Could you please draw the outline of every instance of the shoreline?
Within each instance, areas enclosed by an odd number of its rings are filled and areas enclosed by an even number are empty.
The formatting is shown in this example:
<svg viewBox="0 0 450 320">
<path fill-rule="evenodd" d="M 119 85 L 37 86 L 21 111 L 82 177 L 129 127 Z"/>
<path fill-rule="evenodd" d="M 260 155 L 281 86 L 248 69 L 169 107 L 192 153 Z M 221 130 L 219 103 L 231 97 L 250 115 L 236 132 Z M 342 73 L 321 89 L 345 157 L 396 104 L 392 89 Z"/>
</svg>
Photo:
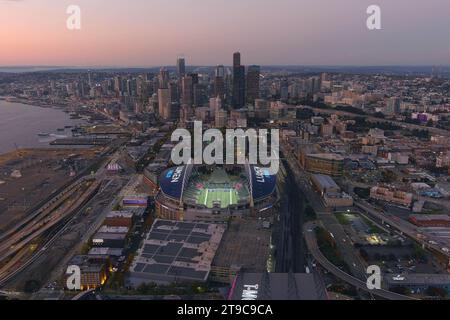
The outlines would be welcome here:
<svg viewBox="0 0 450 320">
<path fill-rule="evenodd" d="M 32 138 L 37 134 L 38 130 L 34 133 L 28 134 L 21 134 L 25 136 L 16 141 L 19 147 L 15 147 L 10 143 L 5 143 L 5 148 L 0 149 L 0 156 L 8 155 L 8 153 L 31 149 L 35 150 L 44 149 L 48 150 L 63 149 L 67 149 L 63 147 L 56 148 L 55 146 L 50 145 L 50 142 L 45 143 L 45 141 L 39 141 L 38 138 Z M 58 105 L 53 105 L 29 99 L 24 99 L 11 96 L 0 96 L 0 103 L 5 103 L 5 108 L 14 108 L 13 104 L 7 107 L 7 103 L 16 104 L 18 109 L 25 110 L 27 109 L 32 110 L 28 107 L 33 107 L 42 108 L 48 110 L 56 110 L 53 112 L 61 112 L 66 116 L 58 116 L 60 117 L 69 118 L 66 106 Z M 73 119 L 68 119 L 66 125 L 77 126 L 77 120 Z M 38 124 L 38 128 L 42 127 L 41 131 L 47 131 L 45 125 L 43 127 Z M 67 130 L 64 135 L 72 136 Z M 54 133 L 55 135 L 60 134 L 55 129 Z M 51 133 L 54 129 L 48 129 Z M 39 123 L 39 119 L 35 121 Z M 16 125 L 20 127 L 20 124 Z"/>
<path fill-rule="evenodd" d="M 57 109 L 61 110 L 62 109 L 68 108 L 68 105 L 45 104 L 39 101 L 22 98 L 14 97 L 0 97 L 0 100 L 5 101 L 11 103 L 18 103 L 26 105 L 39 107 L 44 108 L 48 108 Z"/>
</svg>

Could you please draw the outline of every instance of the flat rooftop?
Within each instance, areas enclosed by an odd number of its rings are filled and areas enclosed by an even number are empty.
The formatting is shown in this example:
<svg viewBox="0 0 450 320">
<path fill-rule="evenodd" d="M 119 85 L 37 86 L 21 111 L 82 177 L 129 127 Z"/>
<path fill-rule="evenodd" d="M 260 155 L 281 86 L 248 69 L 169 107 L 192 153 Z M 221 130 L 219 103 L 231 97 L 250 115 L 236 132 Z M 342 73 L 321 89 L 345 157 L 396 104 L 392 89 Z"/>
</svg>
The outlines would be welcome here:
<svg viewBox="0 0 450 320">
<path fill-rule="evenodd" d="M 232 221 L 224 235 L 212 265 L 215 267 L 231 267 L 244 268 L 249 272 L 264 272 L 267 268 L 267 263 L 270 253 L 270 248 L 271 230 L 263 227 L 263 222 L 255 219 L 237 219 Z"/>
<path fill-rule="evenodd" d="M 228 300 L 327 300 L 326 290 L 316 279 L 313 274 L 299 273 L 239 273 L 234 283 L 229 295 Z"/>
<path fill-rule="evenodd" d="M 106 216 L 106 218 L 132 218 L 134 214 L 133 212 L 129 211 L 110 211 Z"/>
<path fill-rule="evenodd" d="M 136 286 L 142 283 L 169 283 L 182 280 L 187 281 L 198 282 L 207 281 L 211 267 L 211 263 L 222 239 L 223 234 L 226 228 L 225 224 L 216 224 L 173 221 L 156 219 L 150 231 L 146 236 L 130 269 L 131 273 L 129 279 L 131 285 Z"/>
<path fill-rule="evenodd" d="M 308 158 L 309 157 L 319 158 L 325 160 L 343 161 L 344 159 L 344 157 L 338 154 L 328 153 L 314 153 L 312 154 L 307 154 Z"/>
<path fill-rule="evenodd" d="M 113 256 L 117 257 L 122 255 L 123 251 L 123 249 L 119 248 L 99 247 L 95 247 L 91 249 L 90 249 L 88 253 L 89 256 L 95 255 L 108 256 Z"/>
<path fill-rule="evenodd" d="M 321 188 L 326 189 L 340 189 L 336 183 L 331 177 L 327 175 L 317 174 L 313 174 L 312 177 L 320 186 Z"/>
</svg>

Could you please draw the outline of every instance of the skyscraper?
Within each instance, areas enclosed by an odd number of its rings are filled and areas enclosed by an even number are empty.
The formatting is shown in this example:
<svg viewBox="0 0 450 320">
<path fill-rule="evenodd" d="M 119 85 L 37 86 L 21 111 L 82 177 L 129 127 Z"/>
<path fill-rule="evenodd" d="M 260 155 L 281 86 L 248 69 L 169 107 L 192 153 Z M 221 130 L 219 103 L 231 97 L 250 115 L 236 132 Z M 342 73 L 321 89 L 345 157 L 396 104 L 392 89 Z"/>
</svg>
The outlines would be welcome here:
<svg viewBox="0 0 450 320">
<path fill-rule="evenodd" d="M 400 112 L 401 99 L 398 97 L 391 97 L 388 101 L 385 109 L 385 113 L 391 115 L 399 114 Z"/>
<path fill-rule="evenodd" d="M 215 70 L 214 85 L 213 92 L 214 98 L 219 97 L 223 99 L 225 95 L 226 91 L 225 90 L 225 78 L 224 80 L 225 74 L 225 69 L 223 65 L 218 65 Z"/>
<path fill-rule="evenodd" d="M 237 52 L 233 54 L 233 83 L 232 100 L 232 104 L 233 108 L 242 108 L 245 104 L 245 67 L 239 64 L 241 60 L 240 58 L 240 54 L 241 53 Z"/>
<path fill-rule="evenodd" d="M 159 116 L 163 119 L 168 120 L 166 119 L 170 119 L 171 115 L 171 103 L 170 90 L 167 88 L 160 88 L 158 91 L 158 106 Z"/>
<path fill-rule="evenodd" d="M 168 88 L 168 84 L 170 79 L 168 70 L 166 70 L 163 66 L 160 70 L 159 77 L 158 76 L 159 82 L 159 88 L 163 88 L 164 89 Z"/>
<path fill-rule="evenodd" d="M 178 58 L 177 61 L 177 74 L 179 79 L 181 79 L 184 75 L 185 77 L 186 72 L 185 63 L 185 59 L 183 58 Z"/>
<path fill-rule="evenodd" d="M 240 52 L 235 52 L 233 55 L 233 67 L 240 66 L 241 64 L 241 57 Z"/>
<path fill-rule="evenodd" d="M 222 77 L 222 79 L 225 75 L 225 67 L 222 65 L 218 65 L 215 70 L 215 77 Z"/>
<path fill-rule="evenodd" d="M 192 107 L 193 103 L 193 80 L 192 76 L 188 75 L 190 76 L 184 76 L 182 79 L 182 103 L 183 105 L 188 107 Z"/>
<path fill-rule="evenodd" d="M 255 65 L 251 66 L 249 66 L 247 72 L 247 102 L 253 104 L 255 100 L 259 98 L 260 96 L 260 67 Z"/>
</svg>

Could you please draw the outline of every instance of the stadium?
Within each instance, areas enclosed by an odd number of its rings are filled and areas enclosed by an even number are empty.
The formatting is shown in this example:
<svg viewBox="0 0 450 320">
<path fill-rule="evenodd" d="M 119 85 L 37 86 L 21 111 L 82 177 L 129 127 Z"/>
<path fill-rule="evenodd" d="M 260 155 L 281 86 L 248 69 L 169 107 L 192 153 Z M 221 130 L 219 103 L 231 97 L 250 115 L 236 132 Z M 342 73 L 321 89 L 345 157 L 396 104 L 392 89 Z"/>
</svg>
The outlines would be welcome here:
<svg viewBox="0 0 450 320">
<path fill-rule="evenodd" d="M 190 164 L 171 168 L 163 172 L 159 178 L 159 190 L 155 199 L 157 217 L 163 219 L 190 221 L 209 221 L 214 222 L 225 221 L 230 217 L 235 217 L 248 215 L 259 216 L 271 213 L 271 209 L 276 201 L 276 176 L 270 174 L 268 169 L 252 165 L 232 165 L 214 166 Z"/>
</svg>

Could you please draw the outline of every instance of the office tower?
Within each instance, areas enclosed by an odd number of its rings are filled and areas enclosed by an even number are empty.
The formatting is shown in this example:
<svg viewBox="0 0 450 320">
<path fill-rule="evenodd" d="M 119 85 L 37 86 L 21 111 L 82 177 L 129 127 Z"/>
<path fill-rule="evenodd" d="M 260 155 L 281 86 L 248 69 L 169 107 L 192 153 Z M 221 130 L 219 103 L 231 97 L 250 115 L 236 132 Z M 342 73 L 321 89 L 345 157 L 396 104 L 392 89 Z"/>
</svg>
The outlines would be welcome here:
<svg viewBox="0 0 450 320">
<path fill-rule="evenodd" d="M 170 111 L 171 105 L 170 94 L 170 90 L 166 88 L 160 88 L 158 91 L 158 109 L 160 118 L 165 119 L 165 120 L 170 119 L 171 116 Z"/>
<path fill-rule="evenodd" d="M 260 67 L 255 65 L 251 66 L 249 66 L 247 72 L 247 102 L 253 104 L 255 100 L 259 98 L 260 96 Z"/>
<path fill-rule="evenodd" d="M 280 82 L 280 100 L 285 102 L 288 100 L 289 96 L 289 89 L 288 91 L 289 85 L 287 80 L 283 80 L 281 81 Z"/>
<path fill-rule="evenodd" d="M 192 76 L 188 75 L 190 76 L 184 76 L 182 79 L 182 104 L 188 107 L 192 107 L 193 103 L 193 80 Z"/>
<path fill-rule="evenodd" d="M 149 73 L 145 73 L 144 76 L 145 81 L 149 81 L 149 82 L 153 81 L 154 75 L 155 74 Z"/>
<path fill-rule="evenodd" d="M 194 85 L 199 83 L 199 74 L 195 73 L 188 73 L 188 77 L 189 75 L 192 79 L 192 84 Z"/>
<path fill-rule="evenodd" d="M 227 126 L 228 118 L 228 112 L 222 109 L 218 109 L 215 114 L 215 127 L 220 128 L 226 127 Z"/>
<path fill-rule="evenodd" d="M 178 58 L 177 61 L 177 74 L 179 79 L 181 79 L 184 75 L 185 77 L 186 72 L 185 63 L 185 59 L 183 58 Z"/>
<path fill-rule="evenodd" d="M 88 84 L 91 89 L 93 86 L 91 73 L 92 72 L 88 71 Z"/>
<path fill-rule="evenodd" d="M 136 93 L 138 97 L 142 97 L 143 96 L 145 92 L 145 88 L 144 85 L 145 85 L 144 80 L 142 76 L 138 76 L 136 80 Z"/>
<path fill-rule="evenodd" d="M 210 98 L 209 102 L 210 114 L 213 117 L 215 117 L 216 112 L 221 109 L 222 109 L 222 102 L 221 98 L 217 97 L 213 98 Z"/>
<path fill-rule="evenodd" d="M 385 113 L 390 115 L 399 114 L 400 112 L 400 106 L 401 102 L 400 98 L 396 97 L 393 97 L 388 100 Z"/>
<path fill-rule="evenodd" d="M 226 93 L 225 78 L 225 69 L 223 65 L 220 65 L 216 67 L 215 71 L 215 75 L 213 85 L 213 96 L 215 97 L 219 97 L 224 98 Z"/>
<path fill-rule="evenodd" d="M 218 65 L 215 70 L 215 77 L 222 77 L 222 79 L 225 75 L 225 67 L 222 65 Z"/>
<path fill-rule="evenodd" d="M 180 97 L 179 96 L 179 87 L 177 82 L 170 82 L 169 85 L 169 89 L 172 103 L 173 102 L 179 102 Z"/>
<path fill-rule="evenodd" d="M 199 107 L 203 105 L 206 101 L 207 97 L 206 96 L 206 90 L 205 86 L 199 83 L 193 85 L 193 105 L 197 107 Z"/>
<path fill-rule="evenodd" d="M 214 80 L 214 87 L 213 91 L 214 97 L 219 97 L 223 98 L 225 95 L 225 82 L 223 77 L 220 77 L 216 76 Z"/>
<path fill-rule="evenodd" d="M 242 108 L 245 104 L 245 67 L 240 64 L 240 53 L 236 52 L 233 56 L 233 83 L 232 100 L 232 104 L 233 108 Z"/>
<path fill-rule="evenodd" d="M 169 80 L 169 73 L 164 67 L 160 69 L 159 78 L 158 77 L 159 83 L 159 88 L 163 88 L 164 89 L 168 88 Z"/>
<path fill-rule="evenodd" d="M 321 87 L 321 77 L 312 77 L 313 85 L 313 89 L 312 87 L 313 93 L 319 92 Z"/>
<path fill-rule="evenodd" d="M 116 76 L 114 79 L 114 90 L 116 93 L 120 93 L 122 90 L 122 80 L 120 76 Z"/>
<path fill-rule="evenodd" d="M 153 92 L 156 93 L 158 92 L 159 86 L 159 76 L 155 76 L 152 81 Z"/>
<path fill-rule="evenodd" d="M 127 96 L 131 96 L 132 94 L 132 80 L 130 79 L 129 78 L 126 82 L 126 91 L 125 89 Z"/>
<path fill-rule="evenodd" d="M 233 55 L 233 67 L 240 66 L 241 64 L 241 56 L 239 52 L 235 52 Z"/>
</svg>

